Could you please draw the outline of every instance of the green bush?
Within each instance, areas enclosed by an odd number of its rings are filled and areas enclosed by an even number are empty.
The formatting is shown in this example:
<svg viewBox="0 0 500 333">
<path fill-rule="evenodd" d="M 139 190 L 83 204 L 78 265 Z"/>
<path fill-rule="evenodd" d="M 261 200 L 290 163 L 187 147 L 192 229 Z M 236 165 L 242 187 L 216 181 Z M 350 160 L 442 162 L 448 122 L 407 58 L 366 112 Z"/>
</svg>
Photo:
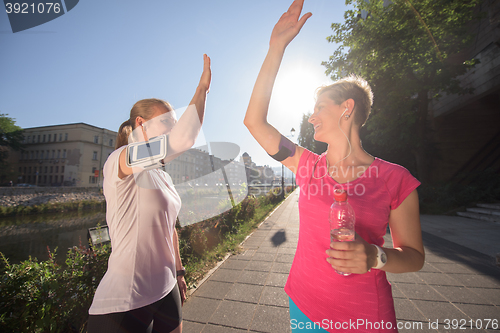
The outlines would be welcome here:
<svg viewBox="0 0 500 333">
<path fill-rule="evenodd" d="M 107 262 L 110 252 L 109 244 L 91 250 L 81 246 L 70 249 L 67 254 L 66 265 L 58 265 L 55 260 L 56 252 L 49 253 L 49 260 L 41 262 L 31 258 L 18 264 L 10 264 L 2 253 L 2 273 L 0 283 L 0 330 L 5 333 L 16 332 L 84 332 L 88 316 L 88 310 L 91 304 L 95 291 L 107 268 Z"/>
</svg>

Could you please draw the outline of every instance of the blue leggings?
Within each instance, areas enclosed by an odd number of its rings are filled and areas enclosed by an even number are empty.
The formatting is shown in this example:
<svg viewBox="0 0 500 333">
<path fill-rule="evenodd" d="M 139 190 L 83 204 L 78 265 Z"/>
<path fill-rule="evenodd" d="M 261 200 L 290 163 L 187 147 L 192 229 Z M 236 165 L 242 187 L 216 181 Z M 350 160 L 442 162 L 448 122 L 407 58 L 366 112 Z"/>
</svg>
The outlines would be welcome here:
<svg viewBox="0 0 500 333">
<path fill-rule="evenodd" d="M 321 327 L 320 323 L 315 323 L 310 320 L 294 303 L 290 297 L 289 300 L 290 324 L 293 333 L 300 332 L 320 332 L 324 333 L 328 332 Z"/>
</svg>

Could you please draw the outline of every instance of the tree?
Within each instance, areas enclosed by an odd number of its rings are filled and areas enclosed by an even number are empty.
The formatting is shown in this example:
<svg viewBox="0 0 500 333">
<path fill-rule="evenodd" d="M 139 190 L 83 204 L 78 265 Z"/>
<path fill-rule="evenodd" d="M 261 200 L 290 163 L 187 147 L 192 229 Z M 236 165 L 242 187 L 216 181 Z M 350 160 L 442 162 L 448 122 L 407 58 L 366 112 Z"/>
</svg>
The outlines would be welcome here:
<svg viewBox="0 0 500 333">
<path fill-rule="evenodd" d="M 474 66 L 478 61 L 464 59 L 465 51 L 472 41 L 471 24 L 480 17 L 474 9 L 481 0 L 395 0 L 389 3 L 383 0 L 347 0 L 346 4 L 351 5 L 355 8 L 344 13 L 345 23 L 332 23 L 333 35 L 327 38 L 329 42 L 340 43 L 328 61 L 323 63 L 332 79 L 337 79 L 351 73 L 361 76 L 371 84 L 375 98 L 371 116 L 361 133 L 365 147 L 378 155 L 410 167 L 414 166 L 421 181 L 427 182 L 429 174 L 430 157 L 433 151 L 432 119 L 433 115 L 429 105 L 431 98 L 439 98 L 441 93 L 458 94 L 472 93 L 471 90 L 461 88 L 458 77 Z"/>
<path fill-rule="evenodd" d="M 11 118 L 6 114 L 0 114 L 0 169 L 4 171 L 4 176 L 6 176 L 5 171 L 8 171 L 7 160 L 10 148 L 15 151 L 19 151 L 24 148 L 23 141 L 24 139 L 21 127 L 15 125 L 15 119 Z"/>
<path fill-rule="evenodd" d="M 321 142 L 314 140 L 314 128 L 312 124 L 307 121 L 311 115 L 310 113 L 306 114 L 303 114 L 299 132 L 298 137 L 298 141 L 299 145 L 312 151 L 318 154 L 323 153 L 328 147 L 326 143 Z"/>
</svg>

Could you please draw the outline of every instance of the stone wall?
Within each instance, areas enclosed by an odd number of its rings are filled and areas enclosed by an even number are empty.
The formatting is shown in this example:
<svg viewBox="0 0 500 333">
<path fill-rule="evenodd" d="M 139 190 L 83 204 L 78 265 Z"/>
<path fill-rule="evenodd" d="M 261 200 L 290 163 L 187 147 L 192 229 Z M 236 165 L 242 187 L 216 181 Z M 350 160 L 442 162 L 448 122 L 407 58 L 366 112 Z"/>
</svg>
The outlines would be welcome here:
<svg viewBox="0 0 500 333">
<path fill-rule="evenodd" d="M 51 203 L 61 203 L 75 201 L 104 201 L 105 199 L 101 192 L 101 188 L 97 187 L 30 187 L 26 188 L 18 187 L 4 187 L 0 189 L 0 206 L 9 207 L 22 205 L 23 206 L 30 206 Z"/>
</svg>

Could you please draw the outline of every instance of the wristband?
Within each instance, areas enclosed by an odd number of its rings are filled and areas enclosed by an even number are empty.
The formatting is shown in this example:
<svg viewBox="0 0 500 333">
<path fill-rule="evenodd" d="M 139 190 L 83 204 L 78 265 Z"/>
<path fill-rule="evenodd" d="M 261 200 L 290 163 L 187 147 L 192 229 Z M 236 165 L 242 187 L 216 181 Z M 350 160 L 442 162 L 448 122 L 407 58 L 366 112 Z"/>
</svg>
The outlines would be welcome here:
<svg viewBox="0 0 500 333">
<path fill-rule="evenodd" d="M 383 267 L 386 264 L 387 260 L 387 256 L 383 249 L 380 247 L 374 244 L 371 244 L 377 248 L 377 262 L 375 266 L 371 268 L 379 269 Z"/>
<path fill-rule="evenodd" d="M 177 277 L 185 276 L 186 272 L 185 267 L 182 266 L 180 270 L 176 270 L 178 271 L 176 273 Z"/>
</svg>

